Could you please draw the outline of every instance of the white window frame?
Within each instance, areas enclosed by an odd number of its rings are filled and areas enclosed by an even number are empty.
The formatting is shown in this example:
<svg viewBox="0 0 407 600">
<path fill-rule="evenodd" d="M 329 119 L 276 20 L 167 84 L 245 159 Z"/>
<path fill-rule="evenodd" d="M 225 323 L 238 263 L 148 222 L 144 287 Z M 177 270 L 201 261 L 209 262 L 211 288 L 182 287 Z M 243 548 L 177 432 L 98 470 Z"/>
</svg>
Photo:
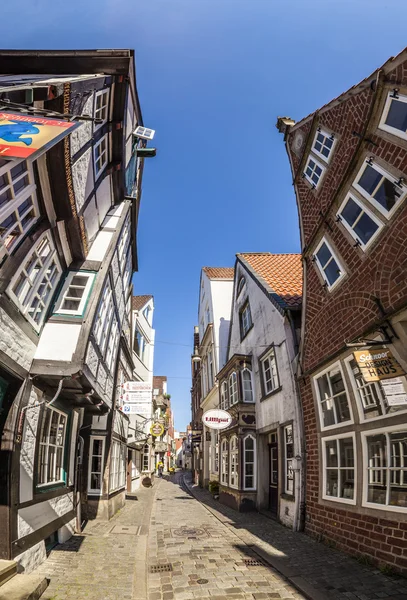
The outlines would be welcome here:
<svg viewBox="0 0 407 600">
<path fill-rule="evenodd" d="M 238 489 L 239 485 L 239 446 L 237 434 L 230 437 L 229 446 L 229 487 L 236 489 Z"/>
<path fill-rule="evenodd" d="M 365 159 L 353 183 L 353 187 L 377 209 L 383 216 L 389 220 L 397 209 L 400 207 L 407 194 L 407 185 L 401 183 L 397 186 L 401 193 L 399 198 L 391 210 L 387 211 L 383 206 L 362 187 L 357 182 L 361 177 L 367 165 L 371 167 L 384 177 L 396 185 L 398 178 L 387 171 L 380 166 L 376 162 L 369 159 Z"/>
<path fill-rule="evenodd" d="M 221 384 L 220 389 L 220 407 L 222 410 L 226 410 L 229 408 L 228 397 L 228 383 L 225 379 Z"/>
<path fill-rule="evenodd" d="M 126 261 L 129 249 L 130 229 L 131 224 L 129 216 L 127 217 L 121 231 L 119 240 L 118 245 L 118 255 L 121 273 L 123 278 L 125 267 Z"/>
<path fill-rule="evenodd" d="M 228 382 L 228 387 L 229 395 L 228 393 L 229 401 L 229 406 L 232 406 L 238 403 L 239 399 L 238 386 L 238 380 L 237 373 L 238 372 L 234 371 L 229 375 Z"/>
<path fill-rule="evenodd" d="M 351 401 L 350 400 L 350 396 L 341 361 L 335 361 L 323 370 L 318 372 L 312 377 L 315 394 L 318 406 L 319 422 L 321 431 L 327 431 L 345 426 L 354 423 L 354 419 Z M 344 390 L 346 394 L 350 417 L 350 419 L 346 421 L 339 421 L 332 425 L 324 426 L 322 406 L 322 400 L 320 396 L 318 383 L 317 380 L 338 367 L 339 368 L 344 386 Z M 333 403 L 333 413 L 336 420 L 336 414 L 335 403 Z M 332 401 L 334 395 L 330 397 Z"/>
<path fill-rule="evenodd" d="M 240 313 L 241 337 L 242 339 L 246 336 L 253 325 L 253 321 L 252 320 L 250 304 L 248 299 L 244 304 L 242 309 Z"/>
<path fill-rule="evenodd" d="M 110 332 L 108 338 L 106 349 L 105 360 L 107 366 L 110 372 L 113 373 L 116 362 L 118 345 L 120 336 L 120 329 L 118 321 L 114 313 Z"/>
<path fill-rule="evenodd" d="M 95 273 L 80 271 L 70 271 L 68 274 L 54 307 L 53 314 L 65 314 L 75 316 L 82 316 L 84 312 L 95 277 Z M 79 304 L 78 309 L 74 310 L 66 309 L 62 309 L 63 302 L 67 299 L 67 294 L 69 289 L 72 285 L 71 282 L 75 276 L 86 277 L 88 280 L 84 288 L 83 294 Z"/>
<path fill-rule="evenodd" d="M 294 495 L 294 491 L 295 475 L 293 470 L 294 448 L 294 431 L 293 424 L 289 424 L 283 428 L 284 442 L 284 486 L 285 494 L 290 495 Z M 292 456 L 288 457 L 287 447 L 292 444 Z M 288 430 L 291 430 L 291 437 L 292 441 L 290 442 L 287 441 L 288 435 Z M 292 490 L 289 489 L 288 482 L 292 480 Z M 290 472 L 292 473 L 292 477 L 288 477 Z"/>
<path fill-rule="evenodd" d="M 107 166 L 109 159 L 109 143 L 108 134 L 104 134 L 93 147 L 93 156 L 95 176 L 95 180 L 97 180 Z M 98 158 L 97 156 L 97 151 L 104 141 L 105 145 L 105 153 L 102 152 Z M 99 167 L 98 166 L 98 160 L 99 162 L 102 156 L 103 158 Z"/>
<path fill-rule="evenodd" d="M 265 356 L 260 359 L 261 367 L 261 374 L 263 383 L 264 391 L 264 395 L 267 396 L 272 393 L 280 387 L 278 368 L 275 347 L 273 346 L 267 353 Z M 268 360 L 270 364 L 269 367 L 272 378 L 273 387 L 270 389 L 267 388 L 266 370 L 265 363 Z M 272 356 L 273 360 L 270 360 Z M 274 362 L 274 368 L 272 367 Z"/>
<path fill-rule="evenodd" d="M 127 446 L 115 440 L 112 440 L 110 461 L 109 484 L 109 493 L 125 487 L 127 468 L 127 462 L 126 458 L 127 452 Z"/>
<path fill-rule="evenodd" d="M 39 482 L 39 473 L 41 469 L 41 447 L 46 446 L 46 457 L 45 461 L 47 477 L 47 480 L 37 484 L 36 488 L 42 488 L 57 485 L 64 484 L 67 473 L 65 469 L 66 451 L 66 443 L 68 423 L 68 415 L 62 411 L 50 406 L 45 405 L 41 417 L 41 424 L 39 430 L 39 435 L 38 440 L 39 448 L 37 474 L 37 482 Z M 60 469 L 63 478 L 52 480 L 48 480 L 49 452 L 50 445 L 55 449 L 55 457 L 56 457 L 58 449 L 62 448 L 62 457 Z M 52 421 L 52 416 L 54 413 L 59 415 L 58 420 L 58 426 L 59 426 L 61 415 L 64 419 L 64 427 L 62 444 L 50 444 L 49 439 L 49 434 Z M 46 411 L 50 411 L 51 414 L 48 425 L 48 431 L 47 435 L 48 441 L 45 443 L 42 442 L 42 434 L 46 416 Z M 57 467 L 56 460 L 52 470 L 55 472 Z"/>
<path fill-rule="evenodd" d="M 315 257 L 315 263 L 317 267 L 320 274 L 324 280 L 328 290 L 331 291 L 336 288 L 338 284 L 342 281 L 346 274 L 346 272 L 341 262 L 332 248 L 325 236 L 320 241 L 312 255 Z M 330 252 L 332 257 L 338 265 L 340 274 L 338 278 L 331 284 L 329 282 L 324 269 L 318 259 L 317 253 L 324 243 Z"/>
<path fill-rule="evenodd" d="M 20 161 L 10 161 L 0 167 L 0 177 L 5 177 L 8 182 L 0 192 L 2 194 L 9 192 L 11 196 L 0 210 L 0 224 L 13 214 L 16 220 L 3 234 L 0 234 L 0 259 L 7 254 L 11 254 L 27 233 L 39 218 L 40 214 L 36 192 L 36 187 L 31 162 L 22 160 Z M 6 247 L 3 238 L 17 229 L 19 230 L 19 235 Z M 25 162 L 26 166 L 25 170 L 13 179 L 12 174 L 12 169 Z M 14 189 L 15 184 L 26 177 L 28 177 L 29 183 L 16 193 Z M 20 216 L 19 209 L 30 196 L 32 200 L 31 206 Z M 34 211 L 34 216 L 29 223 L 23 225 L 22 220 L 32 211 Z"/>
<path fill-rule="evenodd" d="M 133 135 L 140 138 L 140 139 L 151 140 L 153 139 L 155 134 L 155 130 L 138 125 L 135 130 L 134 129 Z"/>
<path fill-rule="evenodd" d="M 360 421 L 364 423 L 369 423 L 379 419 L 386 419 L 397 415 L 407 413 L 407 403 L 404 411 L 401 407 L 397 412 L 385 412 L 385 401 L 383 396 L 383 392 L 381 388 L 380 382 L 376 381 L 370 382 L 365 382 L 364 387 L 374 387 L 379 398 L 380 406 L 383 414 L 373 417 L 367 418 L 363 409 L 363 400 L 357 384 L 356 379 L 352 370 L 351 363 L 354 358 L 352 354 L 345 359 L 345 362 L 354 395 L 356 402 L 359 415 Z"/>
<path fill-rule="evenodd" d="M 221 445 L 221 484 L 228 487 L 229 477 L 229 445 L 227 439 L 223 439 Z"/>
<path fill-rule="evenodd" d="M 321 495 L 322 499 L 331 501 L 343 504 L 356 505 L 357 501 L 357 453 L 355 432 L 349 432 L 336 435 L 321 437 L 322 470 L 323 470 Z M 351 438 L 353 443 L 353 460 L 354 466 L 348 468 L 348 470 L 353 468 L 354 472 L 354 479 L 353 498 L 346 498 L 335 496 L 330 496 L 326 494 L 327 471 L 326 456 L 326 442 L 331 441 L 336 441 L 346 438 Z M 347 471 L 347 467 L 342 467 L 338 465 L 336 468 L 339 473 L 342 469 Z M 338 462 L 340 459 L 340 452 L 338 452 Z"/>
<path fill-rule="evenodd" d="M 380 233 L 384 225 L 382 221 L 375 216 L 373 212 L 368 209 L 355 195 L 350 192 L 346 196 L 344 200 L 336 214 L 337 217 L 345 228 L 364 251 L 369 247 Z M 379 227 L 371 237 L 366 244 L 361 240 L 351 225 L 349 225 L 342 215 L 342 211 L 345 207 L 350 199 L 362 209 L 362 212 L 357 219 L 354 225 L 362 218 L 363 214 L 365 214 Z"/>
<path fill-rule="evenodd" d="M 254 392 L 253 379 L 253 375 L 251 370 L 247 367 L 245 367 L 241 372 L 242 390 L 242 394 L 243 398 L 242 399 L 243 403 L 249 403 L 251 404 L 255 402 Z M 244 374 L 248 372 L 249 376 L 250 386 L 251 400 L 247 400 L 246 398 L 245 379 Z"/>
<path fill-rule="evenodd" d="M 94 118 L 102 118 L 102 123 L 95 125 L 94 132 L 101 127 L 106 123 L 109 117 L 109 106 L 110 92 L 110 88 L 107 88 L 97 91 L 95 95 L 94 106 Z M 102 101 L 102 105 L 98 110 L 97 105 L 97 99 L 100 97 L 106 97 Z M 97 113 L 102 112 L 102 117 Z"/>
<path fill-rule="evenodd" d="M 105 443 L 106 438 L 103 436 L 90 436 L 89 458 L 88 465 L 88 493 L 92 495 L 97 495 L 101 496 L 103 493 L 103 485 L 104 465 Z M 98 471 L 92 471 L 92 459 L 94 455 L 93 452 L 93 443 L 95 440 L 102 441 L 102 446 L 101 463 L 102 469 L 100 473 L 101 476 L 101 489 L 91 488 L 91 477 L 92 473 L 99 473 Z"/>
<path fill-rule="evenodd" d="M 243 459 L 243 474 L 242 472 L 243 480 L 243 486 L 242 486 L 245 491 L 255 491 L 257 488 L 257 446 L 256 437 L 251 434 L 247 434 L 243 439 L 243 453 L 242 451 Z M 253 462 L 246 460 L 246 442 L 249 438 L 253 440 Z M 246 486 L 246 464 L 253 464 L 253 475 L 247 475 L 249 477 L 253 477 L 253 487 Z"/>
<path fill-rule="evenodd" d="M 320 162 L 320 160 L 312 153 L 311 152 L 309 156 L 308 156 L 306 164 L 304 170 L 304 177 L 313 188 L 318 189 L 325 174 L 325 173 L 327 166 Z M 320 167 L 322 171 L 317 183 L 315 184 L 306 172 L 307 169 L 309 165 L 310 160 L 311 160 L 319 167 Z"/>
<path fill-rule="evenodd" d="M 361 432 L 363 463 L 363 483 L 362 506 L 375 509 L 381 511 L 388 511 L 402 513 L 406 513 L 407 507 L 400 507 L 387 504 L 372 503 L 367 501 L 368 493 L 368 483 L 369 479 L 368 474 L 368 452 L 367 437 L 377 435 L 386 435 L 386 451 L 388 447 L 388 434 L 392 433 L 396 433 L 400 431 L 407 431 L 407 423 L 392 426 L 382 427 L 378 429 L 366 430 Z M 390 479 L 389 475 L 392 469 L 389 466 L 389 456 L 386 456 L 387 462 L 387 466 L 381 468 L 387 472 L 387 485 L 386 496 L 388 501 L 390 487 L 389 483 Z M 407 486 L 406 488 L 406 495 L 407 493 Z"/>
<path fill-rule="evenodd" d="M 7 293 L 36 331 L 39 332 L 43 324 L 54 294 L 58 286 L 62 271 L 61 265 L 52 238 L 51 233 L 48 231 L 37 240 L 12 278 L 7 289 Z M 42 316 L 38 324 L 30 315 L 29 310 L 34 300 L 40 298 L 38 295 L 38 289 L 47 277 L 47 270 L 53 261 L 55 264 L 55 269 L 56 279 L 49 292 L 46 302 L 43 302 L 43 307 Z M 42 242 L 47 239 L 50 249 L 49 255 L 43 260 L 37 255 L 37 261 L 40 261 L 41 266 L 33 282 L 29 283 L 29 274 L 26 269 Z M 22 302 L 13 289 L 18 280 L 24 272 L 27 283 L 31 286 Z M 51 285 L 51 280 L 47 280 Z"/>
<path fill-rule="evenodd" d="M 407 140 L 407 132 L 404 132 L 385 123 L 393 100 L 396 100 L 407 104 L 407 96 L 397 93 L 398 98 L 393 98 L 394 90 L 389 92 L 388 93 L 387 97 L 379 125 L 379 129 L 380 129 L 396 136 L 404 140 Z"/>
<path fill-rule="evenodd" d="M 337 141 L 333 133 L 328 132 L 327 130 L 319 126 L 314 137 L 312 148 L 312 153 L 317 155 L 323 161 L 328 164 L 330 160 L 335 146 Z M 322 134 L 326 138 L 332 139 L 332 146 L 327 157 L 318 151 L 315 147 L 317 140 L 318 134 Z M 322 179 L 322 173 L 321 176 Z"/>
</svg>

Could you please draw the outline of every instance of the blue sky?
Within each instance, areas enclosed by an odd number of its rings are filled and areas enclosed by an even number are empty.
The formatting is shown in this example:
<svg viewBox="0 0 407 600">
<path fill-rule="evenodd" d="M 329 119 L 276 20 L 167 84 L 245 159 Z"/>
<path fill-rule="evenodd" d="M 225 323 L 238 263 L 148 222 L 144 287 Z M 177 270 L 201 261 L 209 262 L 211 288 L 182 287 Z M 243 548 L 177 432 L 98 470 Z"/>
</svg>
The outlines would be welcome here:
<svg viewBox="0 0 407 600">
<path fill-rule="evenodd" d="M 298 218 L 288 162 L 282 138 L 275 128 L 277 115 L 287 115 L 299 120 L 369 74 L 406 45 L 405 27 L 407 12 L 406 0 L 73 0 L 62 4 L 49 0 L 19 0 L 17 15 L 15 3 L 3 3 L 1 11 L 3 23 L 1 45 L 5 48 L 135 48 L 137 81 L 145 125 L 156 130 L 157 156 L 146 164 L 139 224 L 139 271 L 133 278 L 135 293 L 155 295 L 155 373 L 168 376 L 168 390 L 171 395 L 177 428 L 183 430 L 190 419 L 190 361 L 193 327 L 197 322 L 197 306 L 201 266 L 233 266 L 235 253 L 252 251 L 299 252 Z"/>
</svg>

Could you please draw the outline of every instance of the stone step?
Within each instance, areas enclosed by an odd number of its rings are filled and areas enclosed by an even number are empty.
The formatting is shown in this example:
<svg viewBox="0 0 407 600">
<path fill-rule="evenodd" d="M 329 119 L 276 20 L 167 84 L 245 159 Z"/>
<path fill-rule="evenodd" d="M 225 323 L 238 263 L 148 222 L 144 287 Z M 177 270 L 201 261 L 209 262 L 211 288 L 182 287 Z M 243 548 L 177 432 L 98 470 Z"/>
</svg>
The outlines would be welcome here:
<svg viewBox="0 0 407 600">
<path fill-rule="evenodd" d="M 49 579 L 46 578 L 33 573 L 28 575 L 22 574 L 17 574 L 0 588 L 0 600 L 38 600 L 47 588 L 49 584 Z"/>
<path fill-rule="evenodd" d="M 17 574 L 17 562 L 10 560 L 0 560 L 0 587 Z"/>
</svg>

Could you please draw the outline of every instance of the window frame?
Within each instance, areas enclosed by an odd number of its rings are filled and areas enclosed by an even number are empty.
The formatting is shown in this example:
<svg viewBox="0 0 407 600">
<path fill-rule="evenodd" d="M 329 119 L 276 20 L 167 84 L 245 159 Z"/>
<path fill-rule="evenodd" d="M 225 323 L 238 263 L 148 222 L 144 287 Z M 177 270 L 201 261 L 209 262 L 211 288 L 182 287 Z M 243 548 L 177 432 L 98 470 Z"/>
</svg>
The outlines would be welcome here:
<svg viewBox="0 0 407 600">
<path fill-rule="evenodd" d="M 384 226 L 384 223 L 363 203 L 350 191 L 347 194 L 336 214 L 336 217 L 352 237 L 356 241 L 363 251 L 366 251 L 380 233 Z M 341 212 L 345 207 L 350 199 L 360 207 L 363 211 L 357 220 L 361 218 L 364 213 L 379 227 L 366 244 L 361 240 L 353 228 L 344 218 L 341 213 Z"/>
<path fill-rule="evenodd" d="M 91 291 L 94 284 L 96 275 L 94 272 L 86 271 L 69 271 L 65 280 L 62 288 L 54 305 L 53 314 L 58 315 L 66 315 L 83 317 L 87 304 L 90 298 Z M 72 310 L 68 309 L 62 310 L 61 307 L 66 298 L 66 294 L 69 288 L 73 279 L 76 276 L 88 277 L 88 280 L 84 288 L 83 296 L 81 299 L 77 310 Z"/>
<path fill-rule="evenodd" d="M 319 424 L 321 432 L 329 431 L 335 429 L 349 425 L 354 424 L 354 419 L 353 410 L 348 387 L 341 361 L 337 360 L 329 365 L 324 369 L 312 376 L 313 387 L 314 387 L 316 401 L 318 406 Z M 346 421 L 340 421 L 331 425 L 324 426 L 323 422 L 322 401 L 320 397 L 319 387 L 317 381 L 317 380 L 336 368 L 338 365 L 344 385 L 344 390 L 346 395 L 349 411 L 350 419 Z M 334 407 L 333 413 L 336 417 L 336 411 Z M 334 398 L 335 394 L 333 394 L 330 399 Z M 335 404 L 332 404 L 335 408 Z"/>
<path fill-rule="evenodd" d="M 255 435 L 248 433 L 243 439 L 243 474 L 243 484 L 242 489 L 246 491 L 257 491 L 257 441 Z M 253 462 L 247 461 L 246 458 L 246 442 L 250 437 L 253 441 Z M 253 475 L 246 475 L 246 467 L 249 463 L 253 465 Z M 253 477 L 253 487 L 246 486 L 246 477 Z"/>
<path fill-rule="evenodd" d="M 337 139 L 333 133 L 329 133 L 327 130 L 322 127 L 318 127 L 316 132 L 314 138 L 311 151 L 312 154 L 316 154 L 318 158 L 322 160 L 328 165 L 331 159 L 336 143 Z M 316 141 L 317 143 L 317 138 L 318 134 L 322 134 L 324 137 L 332 139 L 332 146 L 327 157 L 320 153 L 315 147 Z M 323 173 L 320 177 L 322 178 Z"/>
<path fill-rule="evenodd" d="M 397 91 L 397 98 L 394 96 L 395 90 L 387 92 L 387 97 L 379 123 L 378 128 L 381 130 L 396 136 L 397 137 L 406 141 L 407 141 L 407 131 L 403 132 L 402 130 L 398 129 L 386 124 L 385 122 L 388 116 L 391 106 L 393 99 L 401 102 L 407 104 L 407 95 L 401 94 Z"/>
<path fill-rule="evenodd" d="M 242 402 L 247 404 L 251 404 L 255 403 L 254 387 L 253 383 L 253 375 L 252 370 L 247 367 L 245 367 L 241 370 L 241 374 L 242 396 Z M 246 400 L 245 380 L 244 376 L 245 372 L 249 373 L 250 380 L 250 384 L 251 400 Z"/>
<path fill-rule="evenodd" d="M 94 144 L 93 149 L 93 160 L 95 177 L 95 181 L 98 179 L 106 167 L 109 161 L 109 137 L 107 133 L 106 133 Z M 105 151 L 105 156 L 106 160 L 102 163 L 100 167 L 98 167 L 98 162 L 100 158 L 103 154 L 103 151 L 98 158 L 96 154 L 98 149 L 102 144 L 104 141 L 106 146 Z"/>
<path fill-rule="evenodd" d="M 245 338 L 253 327 L 253 323 L 250 305 L 248 297 L 239 311 L 239 317 L 240 329 L 241 341 Z M 249 320 L 248 325 L 246 330 L 244 327 L 244 314 L 248 311 Z"/>
<path fill-rule="evenodd" d="M 350 431 L 350 432 L 321 437 L 322 474 L 322 480 L 321 499 L 331 501 L 343 504 L 353 505 L 357 505 L 357 457 L 356 434 L 354 431 Z M 354 493 L 352 499 L 335 496 L 330 496 L 326 494 L 327 473 L 326 456 L 326 442 L 336 440 L 338 449 L 338 440 L 348 438 L 352 439 L 353 445 L 353 466 L 352 468 L 354 472 Z M 341 469 L 346 470 L 346 467 L 341 467 L 339 464 L 340 452 L 338 452 L 338 465 L 336 468 L 339 473 Z M 332 467 L 333 470 L 336 467 Z"/>
<path fill-rule="evenodd" d="M 94 102 L 94 118 L 101 118 L 97 116 L 97 112 L 105 109 L 106 113 L 105 118 L 102 119 L 102 123 L 95 125 L 94 131 L 97 131 L 101 127 L 108 121 L 109 115 L 110 90 L 110 88 L 104 88 L 96 92 Z M 107 100 L 106 99 L 106 104 L 102 104 L 101 108 L 97 109 L 97 99 L 101 96 L 106 96 Z"/>
<path fill-rule="evenodd" d="M 277 391 L 281 389 L 279 374 L 278 365 L 274 343 L 264 354 L 259 357 L 260 368 L 261 376 L 261 382 L 263 393 L 263 400 Z M 275 387 L 269 391 L 267 390 L 265 369 L 264 362 L 269 359 L 272 354 L 274 356 L 275 370 L 277 383 Z M 273 372 L 271 368 L 271 374 L 273 378 Z"/>
<path fill-rule="evenodd" d="M 243 289 L 246 282 L 246 279 L 244 275 L 241 275 L 238 281 L 236 294 L 236 298 L 238 298 Z"/>
<path fill-rule="evenodd" d="M 90 438 L 89 452 L 88 463 L 88 480 L 87 493 L 94 496 L 103 496 L 103 485 L 104 465 L 105 447 L 106 437 L 104 436 L 91 435 Z M 101 487 L 98 491 L 96 488 L 91 488 L 91 477 L 92 473 L 99 473 L 98 471 L 91 471 L 92 464 L 92 460 L 93 456 L 100 456 L 92 453 L 93 443 L 96 440 L 102 441 L 102 445 L 101 464 L 102 469 L 100 473 L 101 476 Z"/>
<path fill-rule="evenodd" d="M 325 236 L 323 236 L 312 254 L 314 256 L 313 260 L 318 270 L 325 283 L 324 284 L 328 291 L 332 291 L 336 288 L 346 275 L 346 271 L 343 266 L 341 262 L 338 258 L 331 245 Z M 340 273 L 338 278 L 331 284 L 329 282 L 325 274 L 325 271 L 320 262 L 317 256 L 318 251 L 319 251 L 323 244 L 325 244 L 330 252 L 333 259 L 337 264 L 339 268 Z"/>
<path fill-rule="evenodd" d="M 383 427 L 373 429 L 367 429 L 360 432 L 362 445 L 362 461 L 363 467 L 362 488 L 362 500 L 361 505 L 364 507 L 382 511 L 389 511 L 404 514 L 407 512 L 407 506 L 405 507 L 396 506 L 389 504 L 384 504 L 369 502 L 367 501 L 368 493 L 368 484 L 369 480 L 368 473 L 368 448 L 367 439 L 369 436 L 380 435 L 386 435 L 386 451 L 387 453 L 389 441 L 389 434 L 393 433 L 397 433 L 401 431 L 407 431 L 407 423 Z M 390 478 L 387 474 L 391 472 L 392 468 L 389 465 L 389 455 L 386 453 L 386 459 L 387 465 L 384 467 L 380 467 L 386 472 L 386 499 L 389 499 Z"/>
<path fill-rule="evenodd" d="M 229 482 L 229 445 L 228 440 L 224 438 L 221 443 L 221 485 L 227 487 Z"/>
<path fill-rule="evenodd" d="M 394 213 L 401 205 L 405 200 L 407 193 L 407 186 L 402 183 L 396 187 L 398 187 L 402 192 L 399 198 L 391 210 L 388 211 L 372 196 L 361 186 L 357 183 L 363 175 L 367 165 L 371 167 L 383 177 L 392 182 L 393 184 L 397 185 L 397 177 L 393 175 L 380 166 L 377 162 L 368 158 L 365 158 L 352 184 L 353 188 L 355 189 L 369 202 L 388 220 L 390 220 Z"/>
<path fill-rule="evenodd" d="M 23 315 L 32 326 L 36 332 L 40 331 L 45 321 L 55 293 L 58 287 L 62 273 L 62 268 L 54 242 L 50 231 L 48 230 L 37 239 L 11 279 L 6 290 L 7 294 L 20 310 Z M 27 274 L 26 268 L 30 263 L 41 244 L 46 238 L 50 247 L 49 255 L 45 258 L 37 274 L 22 303 L 16 294 L 13 289 L 16 283 L 25 270 Z M 33 300 L 38 293 L 38 289 L 43 282 L 48 268 L 54 260 L 56 268 L 56 279 L 54 284 L 51 288 L 42 313 L 42 317 L 38 323 L 30 316 L 29 311 Z M 38 254 L 36 261 L 42 262 Z M 25 274 L 26 281 L 30 278 Z"/>
<path fill-rule="evenodd" d="M 319 158 L 316 157 L 312 151 L 308 156 L 305 167 L 303 173 L 304 177 L 313 189 L 318 189 L 325 174 L 326 168 L 327 170 L 327 165 L 320 162 Z M 315 184 L 306 172 L 309 165 L 310 160 L 314 161 L 314 162 L 322 171 L 317 183 Z"/>
<path fill-rule="evenodd" d="M 229 487 L 235 489 L 239 489 L 239 442 L 237 434 L 233 434 L 229 441 Z M 234 469 L 231 469 L 233 465 Z"/>
<path fill-rule="evenodd" d="M 127 466 L 127 446 L 117 440 L 112 440 L 111 447 L 111 452 L 109 464 L 109 494 L 120 489 L 125 488 L 126 484 Z M 118 449 L 118 453 L 114 452 L 117 447 Z M 116 483 L 118 484 L 116 486 L 112 485 Z"/>
<path fill-rule="evenodd" d="M 239 398 L 238 379 L 237 371 L 234 371 L 229 375 L 228 380 L 228 389 L 229 407 L 233 406 L 239 402 Z M 232 381 L 232 385 L 231 385 L 231 381 L 234 375 L 235 377 L 235 385 Z M 233 401 L 234 397 L 236 397 L 236 401 Z M 233 392 L 231 392 L 231 386 L 232 388 Z"/>
<path fill-rule="evenodd" d="M 36 489 L 41 490 L 48 489 L 51 487 L 60 487 L 67 484 L 67 464 L 68 457 L 67 446 L 69 419 L 69 414 L 46 403 L 40 413 L 40 422 L 38 428 L 37 441 L 37 466 L 35 476 Z M 49 451 L 50 445 L 56 448 L 54 449 L 62 448 L 62 458 L 60 467 L 62 478 L 58 480 L 50 481 L 48 479 L 48 462 L 47 463 L 47 481 L 43 482 L 40 482 L 41 463 L 41 447 L 45 445 L 47 449 L 46 453 L 48 461 Z M 48 439 L 52 421 L 52 414 L 55 413 L 59 414 L 58 421 L 58 425 L 59 425 L 61 415 L 65 420 L 65 425 L 63 435 L 63 441 L 61 445 L 47 443 L 45 444 L 41 442 L 43 430 L 46 418 L 46 411 L 50 411 L 51 414 L 48 425 Z M 57 456 L 57 452 L 55 452 L 55 456 Z"/>
<path fill-rule="evenodd" d="M 228 393 L 228 380 L 223 380 L 220 386 L 220 407 L 222 410 L 226 410 L 229 408 Z"/>
</svg>

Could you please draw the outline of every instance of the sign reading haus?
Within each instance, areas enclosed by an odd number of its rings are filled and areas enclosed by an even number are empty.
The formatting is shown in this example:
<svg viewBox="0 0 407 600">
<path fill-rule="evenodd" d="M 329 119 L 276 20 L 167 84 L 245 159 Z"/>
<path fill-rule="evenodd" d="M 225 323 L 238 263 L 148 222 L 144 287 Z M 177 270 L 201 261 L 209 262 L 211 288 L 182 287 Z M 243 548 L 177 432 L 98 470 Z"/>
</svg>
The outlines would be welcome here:
<svg viewBox="0 0 407 600">
<path fill-rule="evenodd" d="M 376 349 L 363 350 L 354 352 L 354 357 L 360 369 L 364 379 L 367 382 L 378 381 L 400 377 L 406 373 L 388 348 L 374 348 Z"/>
</svg>

